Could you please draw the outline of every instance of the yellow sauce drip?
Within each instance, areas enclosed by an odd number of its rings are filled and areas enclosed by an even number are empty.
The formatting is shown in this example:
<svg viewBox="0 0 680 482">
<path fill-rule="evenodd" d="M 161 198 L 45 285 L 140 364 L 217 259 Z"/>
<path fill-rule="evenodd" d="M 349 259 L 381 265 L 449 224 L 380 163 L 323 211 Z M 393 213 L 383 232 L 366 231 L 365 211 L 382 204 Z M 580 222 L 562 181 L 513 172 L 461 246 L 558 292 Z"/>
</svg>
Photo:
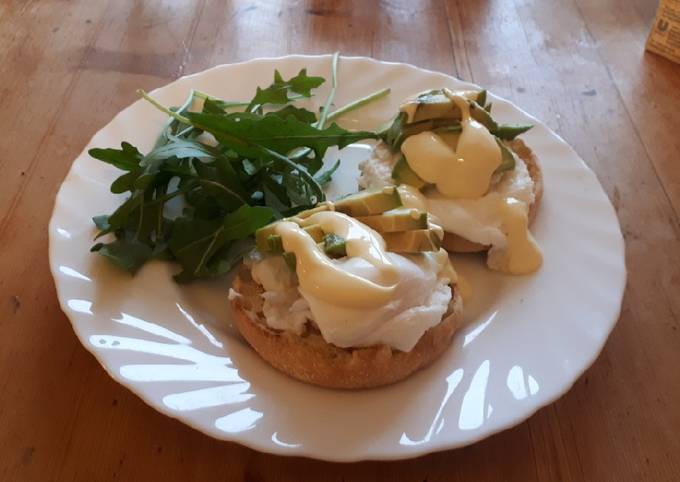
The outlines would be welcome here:
<svg viewBox="0 0 680 482">
<path fill-rule="evenodd" d="M 462 130 L 455 149 L 447 142 L 433 132 L 427 131 L 409 137 L 403 142 L 401 150 L 412 170 L 426 182 L 434 183 L 439 191 L 447 197 L 462 198 L 475 198 L 483 196 L 489 188 L 492 175 L 502 160 L 501 150 L 495 139 L 484 126 L 470 117 L 469 105 L 465 97 L 444 89 L 444 92 L 461 111 L 461 120 Z"/>
<path fill-rule="evenodd" d="M 461 275 L 458 275 L 457 287 L 462 298 L 463 302 L 468 302 L 472 298 L 473 292 L 472 287 L 467 278 Z"/>
<path fill-rule="evenodd" d="M 345 271 L 330 259 L 317 244 L 311 236 L 295 223 L 283 221 L 277 224 L 276 233 L 281 236 L 284 250 L 296 254 L 296 269 L 301 289 L 318 298 L 341 306 L 364 309 L 378 307 L 388 302 L 394 291 L 399 279 L 398 271 L 386 256 L 384 240 L 373 230 L 345 214 L 330 211 L 316 213 L 304 220 L 305 225 L 318 224 L 326 232 L 334 232 L 345 239 L 347 256 L 363 258 L 377 268 L 379 273 L 379 281 L 375 282 Z"/>
<path fill-rule="evenodd" d="M 509 196 L 501 204 L 500 209 L 502 216 L 502 223 L 501 227 L 507 238 L 507 245 L 503 248 L 492 248 L 489 252 L 487 263 L 491 268 L 508 274 L 519 275 L 532 273 L 541 267 L 543 258 L 539 247 L 528 229 L 528 209 L 527 204 Z"/>
</svg>

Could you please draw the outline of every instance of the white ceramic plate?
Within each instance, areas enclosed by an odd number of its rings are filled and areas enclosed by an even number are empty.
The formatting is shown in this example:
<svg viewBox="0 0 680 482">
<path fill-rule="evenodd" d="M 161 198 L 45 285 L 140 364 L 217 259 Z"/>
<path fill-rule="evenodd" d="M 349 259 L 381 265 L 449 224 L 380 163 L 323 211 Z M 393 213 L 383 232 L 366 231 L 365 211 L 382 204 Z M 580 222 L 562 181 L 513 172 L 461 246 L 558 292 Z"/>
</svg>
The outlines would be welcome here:
<svg viewBox="0 0 680 482">
<path fill-rule="evenodd" d="M 625 283 L 624 245 L 615 213 L 596 178 L 570 147 L 540 122 L 507 101 L 492 96 L 495 117 L 502 122 L 531 122 L 536 125 L 524 138 L 538 156 L 544 172 L 545 196 L 532 229 L 544 252 L 545 264 L 537 274 L 526 277 L 507 277 L 485 270 L 482 259 L 459 257 L 454 263 L 472 282 L 475 297 L 466 308 L 467 326 L 456 335 L 452 348 L 431 367 L 396 385 L 373 390 L 346 392 L 321 389 L 295 381 L 269 367 L 240 339 L 231 326 L 226 296 L 228 280 L 181 287 L 172 282 L 173 265 L 157 262 L 146 266 L 133 278 L 112 268 L 101 257 L 88 253 L 94 232 L 90 217 L 111 211 L 121 200 L 108 192 L 108 186 L 118 171 L 87 156 L 90 147 L 115 147 L 125 139 L 144 151 L 150 148 L 165 117 L 144 101 L 133 103 L 97 133 L 75 162 L 58 194 L 50 228 L 50 262 L 61 306 L 81 341 L 113 378 L 133 391 L 154 408 L 216 438 L 234 441 L 262 451 L 340 461 L 406 458 L 469 444 L 520 422 L 567 391 L 583 371 L 595 360 L 618 317 Z M 381 62 L 366 58 L 341 58 L 337 106 L 387 86 L 393 88 L 390 96 L 341 120 L 347 128 L 373 128 L 392 116 L 404 97 L 435 87 L 468 88 L 467 84 L 448 76 L 403 64 Z M 152 94 L 166 105 L 179 105 L 192 87 L 229 100 L 249 99 L 256 85 L 269 85 L 276 67 L 287 77 L 306 67 L 311 74 L 330 78 L 330 56 L 290 56 L 221 66 L 177 80 Z M 334 195 L 356 190 L 356 163 L 370 152 L 366 146 L 355 146 L 341 152 L 344 163 L 331 188 Z M 310 105 L 317 107 L 325 98 L 327 85 Z"/>
</svg>

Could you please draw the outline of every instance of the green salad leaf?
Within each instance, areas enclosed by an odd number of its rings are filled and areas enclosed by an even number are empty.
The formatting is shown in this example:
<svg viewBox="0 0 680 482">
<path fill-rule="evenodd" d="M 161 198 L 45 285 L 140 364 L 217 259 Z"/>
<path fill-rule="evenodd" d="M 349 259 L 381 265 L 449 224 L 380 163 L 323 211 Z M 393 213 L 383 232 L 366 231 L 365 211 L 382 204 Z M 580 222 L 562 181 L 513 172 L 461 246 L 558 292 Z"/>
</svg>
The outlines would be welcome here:
<svg viewBox="0 0 680 482">
<path fill-rule="evenodd" d="M 182 270 L 175 278 L 178 282 L 187 282 L 196 278 L 216 276 L 230 270 L 233 265 L 241 259 L 233 250 L 229 250 L 231 241 L 241 240 L 250 236 L 258 229 L 272 220 L 273 212 L 269 207 L 241 205 L 241 207 L 221 218 L 217 218 L 209 220 L 199 219 L 192 216 L 183 216 L 175 220 L 174 234 L 169 243 L 169 249 L 176 260 L 180 263 Z"/>
<path fill-rule="evenodd" d="M 187 117 L 193 125 L 213 134 L 218 141 L 243 156 L 249 158 L 262 156 L 262 148 L 284 155 L 299 147 L 309 147 L 315 155 L 298 160 L 313 175 L 322 165 L 322 159 L 327 149 L 332 146 L 344 147 L 351 143 L 364 139 L 376 137 L 373 133 L 364 131 L 350 132 L 334 124 L 324 129 L 319 129 L 292 116 L 284 118 L 277 115 L 259 115 L 247 113 L 237 113 L 222 115 L 195 113 L 187 113 Z"/>
<path fill-rule="evenodd" d="M 316 113 L 292 104 L 296 99 L 309 98 L 324 81 L 322 77 L 310 76 L 305 69 L 286 81 L 277 70 L 272 85 L 258 89 L 250 101 L 225 101 L 194 90 L 179 107 L 165 107 L 142 91 L 142 96 L 169 116 L 152 149 L 145 154 L 128 142 L 122 142 L 120 148 L 93 148 L 88 153 L 94 158 L 124 171 L 110 186 L 112 193 L 127 195 L 113 213 L 94 216 L 93 221 L 98 230 L 96 243 L 91 250 L 98 253 L 123 270 L 134 273 L 150 259 L 165 259 L 175 261 L 181 269 L 175 277 L 178 282 L 223 275 L 232 269 L 253 246 L 252 234 L 271 221 L 313 206 L 325 198 L 322 185 L 328 183 L 339 165 L 339 160 L 329 169 L 320 173 L 326 151 L 333 146 L 343 147 L 363 139 L 376 138 L 375 132 L 351 132 L 333 123 L 327 127 Z M 321 110 L 324 120 L 328 115 L 335 91 L 338 57 L 336 53 L 331 70 L 333 88 Z M 365 98 L 339 109 L 335 117 L 360 107 L 369 101 Z M 377 98 L 386 94 L 382 92 L 373 94 Z"/>
<path fill-rule="evenodd" d="M 262 89 L 258 87 L 254 97 L 246 108 L 246 112 L 254 112 L 262 109 L 262 107 L 268 104 L 285 104 L 302 97 L 311 98 L 311 90 L 318 87 L 324 83 L 325 79 L 321 77 L 311 77 L 307 75 L 306 69 L 302 69 L 296 76 L 286 81 L 282 77 L 278 70 L 275 70 L 274 77 L 274 81 L 269 87 Z"/>
</svg>

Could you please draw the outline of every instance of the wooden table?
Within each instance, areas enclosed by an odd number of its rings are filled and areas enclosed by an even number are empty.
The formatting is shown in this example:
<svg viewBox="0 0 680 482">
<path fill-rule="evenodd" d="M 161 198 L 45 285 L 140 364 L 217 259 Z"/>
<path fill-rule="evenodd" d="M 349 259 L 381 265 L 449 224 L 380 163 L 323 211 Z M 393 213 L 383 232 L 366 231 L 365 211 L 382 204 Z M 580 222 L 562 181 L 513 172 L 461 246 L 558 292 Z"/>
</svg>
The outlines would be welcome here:
<svg viewBox="0 0 680 482">
<path fill-rule="evenodd" d="M 0 2 L 0 455 L 0 480 L 36 481 L 177 480 L 375 480 L 379 478 L 414 481 L 467 480 L 645 480 L 664 481 L 680 479 L 680 66 L 642 50 L 657 4 L 650 0 L 396 0 L 373 2 L 244 0 L 226 3 L 214 1 L 7 1 Z M 474 81 L 513 101 L 544 121 L 568 141 L 597 174 L 617 209 L 626 238 L 629 279 L 622 315 L 601 356 L 568 394 L 521 425 L 470 447 L 397 463 L 331 464 L 303 459 L 275 457 L 214 440 L 155 412 L 130 392 L 112 381 L 79 342 L 58 306 L 47 258 L 47 225 L 54 196 L 72 161 L 94 133 L 136 98 L 136 88 L 153 89 L 178 77 L 216 64 L 291 53 L 325 53 L 333 51 L 411 63 Z"/>
</svg>

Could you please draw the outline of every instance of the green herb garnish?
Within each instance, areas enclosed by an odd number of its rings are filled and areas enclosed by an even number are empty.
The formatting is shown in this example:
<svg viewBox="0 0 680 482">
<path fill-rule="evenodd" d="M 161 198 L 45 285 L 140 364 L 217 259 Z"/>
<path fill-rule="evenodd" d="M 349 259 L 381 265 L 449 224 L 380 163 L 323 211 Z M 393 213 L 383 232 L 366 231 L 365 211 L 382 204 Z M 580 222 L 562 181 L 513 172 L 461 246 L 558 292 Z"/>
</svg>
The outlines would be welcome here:
<svg viewBox="0 0 680 482">
<path fill-rule="evenodd" d="M 111 192 L 129 195 L 112 214 L 96 216 L 93 220 L 99 231 L 96 237 L 105 239 L 91 248 L 119 267 L 134 274 L 149 259 L 166 259 L 178 262 L 182 269 L 174 278 L 180 283 L 199 278 L 219 276 L 230 271 L 253 246 L 252 233 L 271 221 L 310 208 L 326 198 L 321 186 L 329 182 L 340 161 L 320 174 L 324 153 L 331 146 L 343 147 L 363 139 L 376 138 L 376 134 L 367 131 L 351 132 L 329 121 L 387 94 L 385 89 L 330 113 L 337 84 L 336 76 L 338 57 L 337 53 L 332 60 L 331 92 L 318 117 L 315 113 L 292 104 L 295 100 L 312 97 L 314 89 L 323 84 L 326 79 L 308 75 L 305 69 L 286 81 L 277 70 L 270 86 L 258 89 L 250 102 L 222 100 L 194 90 L 180 107 L 168 108 L 144 92 L 139 94 L 170 117 L 152 150 L 144 155 L 128 142 L 123 142 L 120 149 L 91 149 L 88 154 L 125 172 L 111 184 Z M 199 111 L 193 105 L 203 102 Z"/>
</svg>

